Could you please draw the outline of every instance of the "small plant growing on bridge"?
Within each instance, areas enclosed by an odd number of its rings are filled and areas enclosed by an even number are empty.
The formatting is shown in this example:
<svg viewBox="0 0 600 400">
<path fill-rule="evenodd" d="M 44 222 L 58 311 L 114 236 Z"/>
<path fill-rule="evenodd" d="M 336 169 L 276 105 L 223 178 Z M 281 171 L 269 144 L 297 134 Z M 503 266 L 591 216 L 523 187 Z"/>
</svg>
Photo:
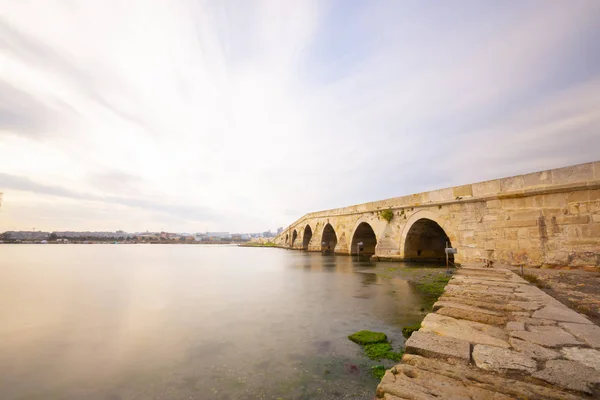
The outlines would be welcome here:
<svg viewBox="0 0 600 400">
<path fill-rule="evenodd" d="M 381 217 L 388 222 L 389 222 L 392 220 L 393 216 L 394 215 L 392 210 L 391 209 L 387 209 L 380 212 Z"/>
</svg>

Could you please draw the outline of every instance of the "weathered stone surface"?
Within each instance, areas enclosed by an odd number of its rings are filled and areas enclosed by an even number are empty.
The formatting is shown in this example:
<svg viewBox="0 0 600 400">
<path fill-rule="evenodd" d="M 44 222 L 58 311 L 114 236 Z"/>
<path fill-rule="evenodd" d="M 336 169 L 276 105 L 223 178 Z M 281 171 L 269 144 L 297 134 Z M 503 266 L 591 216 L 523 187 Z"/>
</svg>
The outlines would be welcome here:
<svg viewBox="0 0 600 400">
<path fill-rule="evenodd" d="M 457 288 L 462 291 L 469 291 L 473 292 L 482 297 L 486 297 L 486 295 L 509 296 L 513 294 L 513 289 L 487 285 L 483 284 L 460 284 L 460 282 L 455 282 L 446 289 L 452 290 Z"/>
<path fill-rule="evenodd" d="M 439 301 L 446 301 L 458 303 L 478 307 L 483 309 L 502 312 L 502 314 L 506 314 L 506 312 L 517 311 L 521 310 L 519 307 L 512 306 L 507 303 L 501 303 L 490 301 L 487 299 L 477 299 L 469 297 L 460 297 L 452 296 L 446 293 L 440 297 Z"/>
<path fill-rule="evenodd" d="M 507 288 L 514 289 L 520 286 L 520 281 L 515 281 L 515 279 L 520 279 L 519 277 L 515 278 L 511 275 L 507 274 L 493 275 L 479 275 L 475 276 L 461 275 L 456 275 L 457 281 L 461 282 L 466 285 L 479 284 L 489 286 L 494 286 Z"/>
<path fill-rule="evenodd" d="M 600 382 L 600 374 L 594 369 L 577 362 L 568 360 L 551 360 L 546 362 L 545 367 L 542 371 L 537 372 L 533 374 L 534 377 L 545 381 L 563 388 L 579 391 L 591 394 L 599 394 L 597 387 Z"/>
<path fill-rule="evenodd" d="M 569 309 L 566 305 L 562 303 L 558 300 L 546 294 L 545 296 L 540 298 L 541 299 L 538 300 L 542 302 L 544 306 L 548 306 L 566 309 Z"/>
<path fill-rule="evenodd" d="M 499 347 L 507 348 L 511 347 L 507 342 L 508 337 L 502 329 L 488 325 L 464 320 L 461 320 L 433 313 L 429 313 L 421 323 L 421 331 L 435 333 L 442 336 L 446 336 L 464 340 L 468 340 L 473 344 L 486 344 Z"/>
<path fill-rule="evenodd" d="M 524 331 L 525 329 L 525 322 L 511 321 L 506 324 L 506 330 L 509 331 Z"/>
<path fill-rule="evenodd" d="M 497 311 L 489 310 L 474 306 L 464 304 L 457 302 L 442 300 L 436 302 L 433 306 L 433 312 L 443 307 L 448 307 L 453 308 L 460 309 L 474 313 L 480 313 L 487 314 L 495 316 L 503 316 L 503 313 Z"/>
<path fill-rule="evenodd" d="M 531 318 L 527 316 L 519 315 L 512 314 L 512 320 L 522 322 L 530 326 L 542 325 L 549 326 L 556 326 L 557 322 L 553 320 L 541 319 L 537 319 Z"/>
<path fill-rule="evenodd" d="M 489 293 L 482 291 L 476 291 L 467 289 L 461 286 L 453 285 L 447 285 L 445 289 L 445 293 L 451 296 L 457 297 L 468 298 L 479 300 L 492 301 L 496 302 L 500 304 L 505 303 L 509 300 L 509 296 L 505 295 L 501 295 Z"/>
<path fill-rule="evenodd" d="M 537 311 L 532 314 L 532 318 L 536 318 L 547 319 L 565 322 L 573 322 L 583 324 L 592 324 L 589 320 L 582 315 L 570 309 L 565 306 L 561 307 L 547 306 Z"/>
<path fill-rule="evenodd" d="M 580 396 L 574 395 L 557 388 L 543 386 L 507 378 L 494 373 L 479 369 L 471 366 L 457 365 L 452 365 L 433 359 L 428 359 L 417 355 L 405 354 L 402 360 L 405 365 L 409 365 L 419 369 L 450 378 L 458 382 L 458 385 L 475 385 L 483 389 L 494 392 L 505 394 L 512 398 L 525 399 L 537 399 L 570 400 L 581 399 Z M 406 398 L 415 399 L 446 399 L 450 397 L 434 397 L 414 396 Z M 423 381 L 423 384 L 426 388 L 427 383 Z"/>
<path fill-rule="evenodd" d="M 417 368 L 410 365 L 398 364 L 386 373 L 377 388 L 377 396 L 382 397 L 386 394 L 398 397 L 401 399 L 420 399 L 424 400 L 433 399 L 465 399 L 482 400 L 486 399 L 497 400 L 508 400 L 513 397 L 463 382 L 459 379 L 454 378 Z"/>
<path fill-rule="evenodd" d="M 386 393 L 383 395 L 383 399 L 386 400 L 406 400 L 406 398 L 402 398 Z"/>
<path fill-rule="evenodd" d="M 520 317 L 525 317 L 529 318 L 531 316 L 531 312 L 522 312 L 518 311 L 516 312 L 512 312 L 510 313 L 513 318 Z"/>
<path fill-rule="evenodd" d="M 508 303 L 512 306 L 517 307 L 524 311 L 534 311 L 539 309 L 543 306 L 542 305 L 539 301 L 511 301 Z"/>
<path fill-rule="evenodd" d="M 569 360 L 576 361 L 586 366 L 593 368 L 598 372 L 600 372 L 600 351 L 593 349 L 574 347 L 566 347 L 561 349 L 561 352 L 565 358 Z"/>
<path fill-rule="evenodd" d="M 594 348 L 600 349 L 600 327 L 596 325 L 588 324 L 566 323 L 559 323 L 559 326 L 563 328 L 570 333 L 580 340 L 584 341 L 586 343 L 590 346 Z"/>
<path fill-rule="evenodd" d="M 415 331 L 406 342 L 405 347 L 407 353 L 420 355 L 425 357 L 442 359 L 452 364 L 459 363 L 468 365 L 470 361 L 470 343 L 467 341 L 450 337 L 440 336 L 433 333 Z"/>
<path fill-rule="evenodd" d="M 517 278 L 513 277 L 513 273 L 510 269 L 506 268 L 498 267 L 490 268 L 470 266 L 463 266 L 459 271 L 457 275 L 463 275 L 475 277 L 480 276 L 478 277 L 485 276 L 498 277 L 507 278 L 507 281 L 513 279 L 518 280 L 519 277 L 515 275 Z M 527 284 L 528 282 L 522 280 L 523 283 Z"/>
<path fill-rule="evenodd" d="M 555 347 L 569 345 L 579 345 L 584 344 L 579 341 L 573 336 L 562 329 L 558 327 L 550 326 L 532 326 L 528 328 L 533 331 L 514 331 L 510 332 L 510 336 L 547 347 Z"/>
<path fill-rule="evenodd" d="M 521 285 L 515 289 L 516 294 L 517 293 L 521 293 L 527 295 L 527 298 L 544 296 L 548 295 L 543 291 L 537 287 L 532 285 L 526 284 L 528 285 Z"/>
<path fill-rule="evenodd" d="M 502 373 L 509 372 L 525 372 L 532 373 L 537 370 L 537 365 L 534 359 L 523 354 L 507 349 L 492 346 L 482 345 L 475 345 L 472 356 L 475 363 L 479 368 Z"/>
<path fill-rule="evenodd" d="M 508 279 L 503 277 L 485 278 L 487 277 L 478 278 L 480 277 L 469 277 L 457 275 L 456 278 L 456 282 L 462 284 L 466 286 L 473 285 L 478 285 L 491 286 L 509 289 L 511 292 L 522 285 L 520 283 L 512 282 Z"/>
<path fill-rule="evenodd" d="M 519 288 L 515 289 L 515 293 L 514 293 L 516 300 L 523 301 L 536 301 L 543 302 L 548 300 L 549 295 L 548 295 L 536 287 L 532 287 L 537 291 L 527 291 L 522 289 L 524 288 Z M 549 303 L 545 305 L 550 305 Z"/>
<path fill-rule="evenodd" d="M 506 317 L 498 316 L 475 312 L 470 311 L 460 308 L 447 307 L 443 307 L 437 310 L 437 314 L 452 317 L 457 319 L 461 319 L 471 321 L 492 325 L 504 325 L 507 321 Z"/>
<path fill-rule="evenodd" d="M 510 338 L 509 342 L 514 349 L 527 355 L 537 360 L 546 361 L 552 359 L 556 359 L 560 357 L 560 353 L 556 351 L 552 350 L 530 342 L 515 338 Z"/>
</svg>

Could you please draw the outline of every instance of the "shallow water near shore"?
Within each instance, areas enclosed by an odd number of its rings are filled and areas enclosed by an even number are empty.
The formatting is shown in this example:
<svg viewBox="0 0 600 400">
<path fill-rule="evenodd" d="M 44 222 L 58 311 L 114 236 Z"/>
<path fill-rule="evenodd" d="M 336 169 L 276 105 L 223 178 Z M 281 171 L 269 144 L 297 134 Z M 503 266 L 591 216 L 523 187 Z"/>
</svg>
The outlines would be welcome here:
<svg viewBox="0 0 600 400">
<path fill-rule="evenodd" d="M 381 364 L 392 366 L 393 362 L 376 362 L 364 356 L 362 348 L 346 338 L 349 334 L 364 329 L 386 332 L 396 351 L 403 346 L 401 327 L 421 321 L 429 299 L 408 282 L 412 277 L 444 273 L 440 269 L 409 266 L 401 263 L 357 261 L 355 257 L 326 255 L 277 249 L 214 245 L 0 245 L 0 399 L 90 399 L 94 400 L 173 399 L 372 399 L 378 380 L 371 375 L 370 367 Z"/>
</svg>

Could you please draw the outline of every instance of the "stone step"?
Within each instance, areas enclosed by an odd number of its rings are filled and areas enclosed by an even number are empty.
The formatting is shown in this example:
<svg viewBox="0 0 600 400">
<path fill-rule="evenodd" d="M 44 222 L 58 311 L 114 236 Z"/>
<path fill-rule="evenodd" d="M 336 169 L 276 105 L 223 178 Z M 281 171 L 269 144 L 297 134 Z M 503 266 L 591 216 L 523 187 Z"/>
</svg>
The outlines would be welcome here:
<svg viewBox="0 0 600 400">
<path fill-rule="evenodd" d="M 400 364 L 387 371 L 377 389 L 378 397 L 383 398 L 386 393 L 402 399 L 505 399 L 574 400 L 585 398 L 554 387 L 545 386 L 541 380 L 539 385 L 509 378 L 471 366 L 449 364 L 436 359 L 432 359 L 410 354 L 405 354 Z"/>
<path fill-rule="evenodd" d="M 461 268 L 446 287 L 445 291 L 421 324 L 421 328 L 406 341 L 406 352 L 401 363 L 386 373 L 378 388 L 378 397 L 390 399 L 503 399 L 507 398 L 540 399 L 581 399 L 600 398 L 600 327 L 593 324 L 584 316 L 570 309 L 538 288 L 527 283 L 510 271 L 492 271 L 475 268 Z"/>
</svg>

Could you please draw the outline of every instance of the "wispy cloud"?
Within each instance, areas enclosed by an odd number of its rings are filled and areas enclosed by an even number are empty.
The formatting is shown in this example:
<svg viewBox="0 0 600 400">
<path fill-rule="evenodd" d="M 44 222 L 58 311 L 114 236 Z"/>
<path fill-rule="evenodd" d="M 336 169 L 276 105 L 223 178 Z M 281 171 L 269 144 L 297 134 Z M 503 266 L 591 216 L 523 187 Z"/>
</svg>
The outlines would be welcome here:
<svg viewBox="0 0 600 400">
<path fill-rule="evenodd" d="M 0 191 L 5 191 L 5 204 L 0 210 L 0 229 L 25 223 L 23 208 L 38 204 L 35 214 L 50 229 L 70 229 L 74 223 L 104 226 L 111 208 L 125 230 L 147 229 L 147 220 L 171 230 L 262 230 L 284 225 L 305 212 L 596 159 L 593 149 L 600 148 L 598 99 L 600 76 L 600 3 L 593 1 L 458 2 L 434 4 L 425 2 L 267 1 L 230 2 L 226 1 L 62 2 L 0 2 L 0 89 Z M 63 199 L 59 210 L 47 199 Z M 68 218 L 68 210 L 79 219 Z"/>
<path fill-rule="evenodd" d="M 218 211 L 201 207 L 192 207 L 179 204 L 170 204 L 159 201 L 155 199 L 148 199 L 132 197 L 125 197 L 108 195 L 103 196 L 82 192 L 76 192 L 59 186 L 40 184 L 26 177 L 22 177 L 8 174 L 0 173 L 0 185 L 5 188 L 20 191 L 30 192 L 39 195 L 46 195 L 65 198 L 72 200 L 78 200 L 99 202 L 149 210 L 169 214 L 192 221 L 221 221 L 224 217 Z"/>
</svg>

